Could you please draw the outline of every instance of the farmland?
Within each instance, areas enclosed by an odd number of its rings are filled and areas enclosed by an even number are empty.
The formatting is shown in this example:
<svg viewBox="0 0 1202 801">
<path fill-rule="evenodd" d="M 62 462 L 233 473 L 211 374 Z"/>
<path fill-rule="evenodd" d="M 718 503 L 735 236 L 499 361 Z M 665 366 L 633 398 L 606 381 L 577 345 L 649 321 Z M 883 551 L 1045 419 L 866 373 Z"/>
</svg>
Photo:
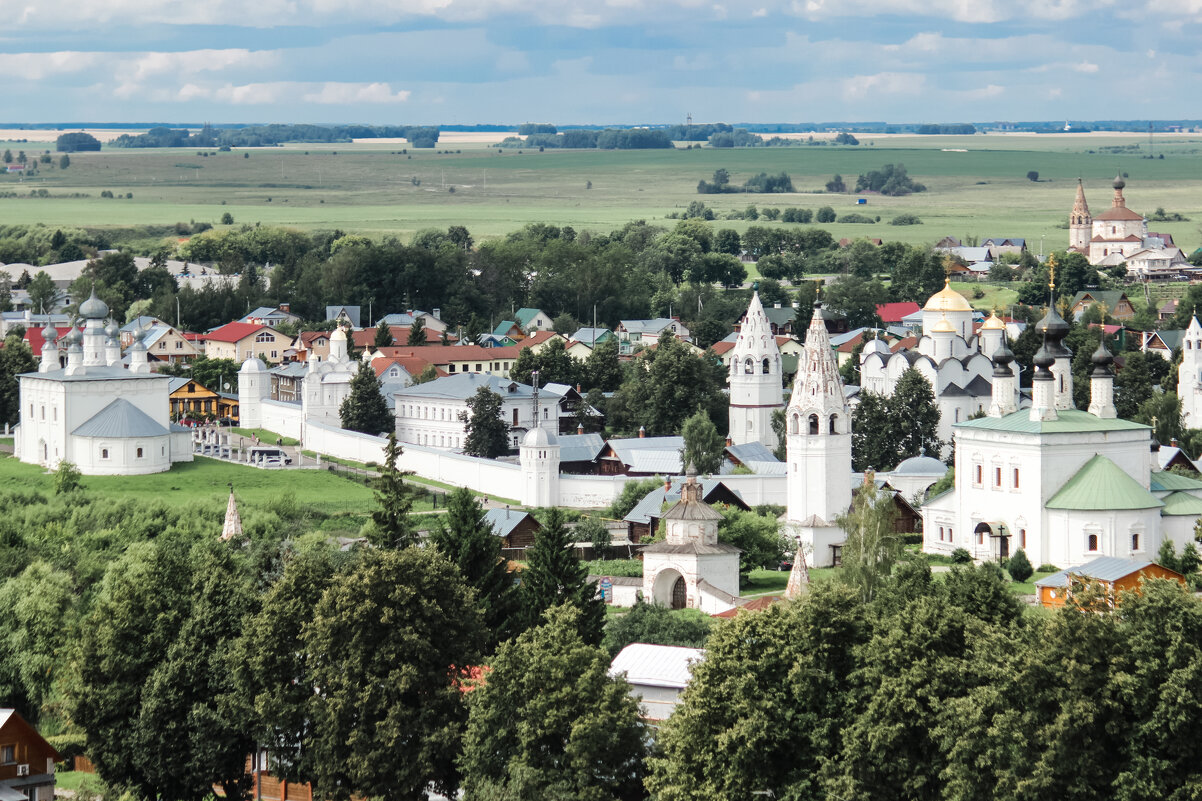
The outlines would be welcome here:
<svg viewBox="0 0 1202 801">
<path fill-rule="evenodd" d="M 1062 246 L 1068 235 L 1063 226 L 1080 175 L 1095 212 L 1109 204 L 1110 180 L 1119 170 L 1128 174 L 1128 205 L 1147 214 L 1159 207 L 1191 217 L 1189 222 L 1155 223 L 1153 229 L 1172 233 L 1188 252 L 1199 245 L 1198 222 L 1202 216 L 1202 135 L 1162 136 L 1154 147 L 1165 159 L 1148 159 L 1146 137 L 1099 135 L 980 135 L 969 137 L 864 137 L 861 146 L 629 151 L 538 151 L 489 148 L 480 142 L 443 144 L 438 149 L 401 151 L 403 144 L 296 145 L 224 152 L 177 149 L 121 150 L 73 154 L 67 171 L 47 164 L 31 179 L 0 175 L 0 194 L 45 189 L 50 198 L 0 198 L 0 221 L 54 225 L 117 226 L 217 220 L 228 211 L 237 224 L 287 225 L 312 230 L 336 228 L 368 234 L 407 236 L 422 228 L 464 225 L 478 238 L 498 237 L 531 221 L 573 226 L 578 230 L 606 231 L 633 219 L 661 220 L 699 198 L 722 214 L 751 205 L 811 208 L 829 204 L 840 214 L 856 211 L 882 219 L 877 223 L 824 225 L 836 237 L 870 236 L 907 242 L 931 241 L 944 236 L 1021 236 L 1037 247 L 1044 236 L 1047 250 Z M 868 196 L 866 206 L 857 206 L 855 194 L 824 195 L 821 187 L 837 172 L 846 178 L 899 161 L 929 191 L 905 197 Z M 739 184 L 755 173 L 790 173 L 797 193 L 697 195 L 696 184 L 719 168 L 730 170 L 732 183 Z M 892 226 L 887 222 L 900 212 L 918 215 L 922 225 Z M 718 223 L 741 231 L 751 224 L 789 225 L 738 220 Z M 35 152 L 38 142 L 0 145 Z M 1031 170 L 1039 172 L 1039 183 L 1026 180 Z"/>
</svg>

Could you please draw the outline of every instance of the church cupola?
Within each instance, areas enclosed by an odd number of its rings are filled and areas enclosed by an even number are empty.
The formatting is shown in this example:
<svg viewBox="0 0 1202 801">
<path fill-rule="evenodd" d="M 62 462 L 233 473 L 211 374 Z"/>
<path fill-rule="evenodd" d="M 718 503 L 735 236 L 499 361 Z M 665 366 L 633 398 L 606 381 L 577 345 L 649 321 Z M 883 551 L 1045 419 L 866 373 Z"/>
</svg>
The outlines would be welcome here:
<svg viewBox="0 0 1202 801">
<path fill-rule="evenodd" d="M 1112 368 L 1114 356 L 1107 350 L 1103 336 L 1096 351 L 1091 355 L 1091 361 L 1093 368 L 1091 375 L 1091 400 L 1088 410 L 1090 414 L 1100 418 L 1113 418 L 1117 417 L 1114 401 L 1114 378 Z"/>
<path fill-rule="evenodd" d="M 1032 403 L 1030 411 L 1030 420 L 1038 422 L 1056 420 L 1057 416 L 1055 402 L 1055 391 L 1056 381 L 1051 369 L 1055 363 L 1055 358 L 1048 349 L 1046 335 L 1044 345 L 1038 350 L 1033 359 L 1035 369 L 1032 379 Z"/>
<path fill-rule="evenodd" d="M 703 501 L 703 487 L 697 481 L 695 468 L 690 464 L 686 471 L 686 479 L 681 489 L 681 500 L 663 515 L 665 526 L 665 539 L 668 543 L 676 545 L 692 544 L 713 546 L 717 543 L 718 526 L 723 516 Z"/>
<path fill-rule="evenodd" d="M 1014 353 L 1010 351 L 1004 338 L 1000 346 L 993 355 L 992 360 L 994 367 L 993 373 L 991 405 L 988 411 L 988 417 L 1002 417 L 1017 410 L 1017 380 L 1012 365 L 1015 359 Z"/>
<path fill-rule="evenodd" d="M 933 359 L 938 363 L 952 357 L 955 338 L 957 334 L 955 326 L 944 316 L 932 326 L 930 335 L 933 341 Z"/>
<path fill-rule="evenodd" d="M 1112 203 L 1112 208 L 1126 208 L 1125 198 L 1122 191 L 1125 187 L 1125 181 L 1120 173 L 1114 180 L 1113 185 L 1115 191 Z"/>
<path fill-rule="evenodd" d="M 777 437 L 771 426 L 772 413 L 784 406 L 781 355 L 757 290 L 753 292 L 752 298 L 730 355 L 729 382 L 729 432 L 732 442 L 737 445 L 758 442 L 770 447 L 777 447 Z"/>
<path fill-rule="evenodd" d="M 57 341 L 57 331 L 49 321 L 42 331 L 43 343 L 39 368 L 39 372 L 45 372 L 60 369 L 59 352 Z"/>
<path fill-rule="evenodd" d="M 1046 315 L 1036 325 L 1036 330 L 1043 336 L 1043 346 L 1040 350 L 1052 358 L 1052 363 L 1049 367 L 1053 380 L 1053 409 L 1065 410 L 1074 408 L 1071 366 L 1072 352 L 1062 343 L 1070 330 L 1068 323 L 1060 316 L 1055 307 L 1053 278 L 1052 293 Z M 1055 265 L 1053 260 L 1050 266 L 1054 272 Z"/>
<path fill-rule="evenodd" d="M 1005 342 L 1006 336 L 1005 322 L 1000 318 L 995 310 L 982 324 L 978 332 L 978 346 L 981 353 L 986 356 L 991 358 Z"/>
</svg>

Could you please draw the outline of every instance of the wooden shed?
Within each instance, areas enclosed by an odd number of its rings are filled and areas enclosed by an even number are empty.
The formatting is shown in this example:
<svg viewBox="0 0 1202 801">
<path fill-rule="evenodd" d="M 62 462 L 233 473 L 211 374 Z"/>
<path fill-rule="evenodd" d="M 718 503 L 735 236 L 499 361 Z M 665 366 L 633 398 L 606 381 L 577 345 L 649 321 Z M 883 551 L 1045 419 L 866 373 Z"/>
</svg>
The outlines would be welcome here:
<svg viewBox="0 0 1202 801">
<path fill-rule="evenodd" d="M 1097 582 L 1105 587 L 1112 603 L 1117 603 L 1120 593 L 1127 590 L 1138 592 L 1141 578 L 1159 578 L 1176 580 L 1184 585 L 1186 581 L 1182 574 L 1150 561 L 1110 557 L 1100 557 L 1077 567 L 1063 570 L 1035 581 L 1037 599 L 1043 607 L 1053 608 L 1062 607 L 1074 592 L 1074 584 L 1079 586 L 1082 581 Z"/>
</svg>

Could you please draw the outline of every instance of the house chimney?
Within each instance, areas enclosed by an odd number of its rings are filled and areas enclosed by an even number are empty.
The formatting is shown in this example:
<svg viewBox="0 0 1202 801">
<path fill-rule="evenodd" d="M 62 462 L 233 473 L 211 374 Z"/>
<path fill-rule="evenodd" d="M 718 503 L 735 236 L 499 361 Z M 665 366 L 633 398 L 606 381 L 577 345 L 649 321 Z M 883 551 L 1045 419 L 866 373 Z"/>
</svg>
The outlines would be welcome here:
<svg viewBox="0 0 1202 801">
<path fill-rule="evenodd" d="M 582 423 L 578 423 L 577 430 L 577 435 L 582 435 L 585 433 L 584 430 Z"/>
<path fill-rule="evenodd" d="M 725 440 L 725 445 L 726 447 L 730 447 L 733 445 L 733 441 L 732 436 L 728 435 Z"/>
<path fill-rule="evenodd" d="M 441 309 L 437 307 L 432 310 L 432 314 L 435 319 L 441 321 Z"/>
<path fill-rule="evenodd" d="M 279 310 L 286 313 L 290 312 L 290 302 L 279 303 Z"/>
<path fill-rule="evenodd" d="M 1170 445 L 1173 447 L 1179 447 L 1179 443 L 1177 439 L 1177 438 L 1174 437 L 1170 439 Z"/>
<path fill-rule="evenodd" d="M 863 486 L 866 488 L 874 488 L 875 484 L 875 472 L 871 466 L 865 469 L 863 476 Z"/>
<path fill-rule="evenodd" d="M 665 477 L 665 481 L 664 486 L 665 493 L 670 493 L 671 489 L 671 477 Z"/>
<path fill-rule="evenodd" d="M 640 428 L 638 432 L 638 437 L 641 438 L 645 438 L 646 436 L 645 426 L 640 426 Z"/>
</svg>

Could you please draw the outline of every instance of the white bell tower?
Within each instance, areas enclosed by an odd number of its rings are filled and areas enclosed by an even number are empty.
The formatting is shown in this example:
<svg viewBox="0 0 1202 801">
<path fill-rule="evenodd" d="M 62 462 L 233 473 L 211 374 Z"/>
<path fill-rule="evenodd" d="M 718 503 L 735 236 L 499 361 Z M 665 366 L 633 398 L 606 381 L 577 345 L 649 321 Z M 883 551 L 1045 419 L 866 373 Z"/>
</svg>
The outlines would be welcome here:
<svg viewBox="0 0 1202 801">
<path fill-rule="evenodd" d="M 757 291 L 753 295 L 730 357 L 729 380 L 730 397 L 729 408 L 729 435 L 735 446 L 757 441 L 772 449 L 779 445 L 771 423 L 773 412 L 784 407 L 781 356 Z"/>
<path fill-rule="evenodd" d="M 835 518 L 848 512 L 851 502 L 851 419 L 837 365 L 821 315 L 816 313 L 812 318 L 787 411 L 787 520 L 796 528 L 814 567 L 833 564 L 835 551 L 845 538 L 835 525 Z"/>
<path fill-rule="evenodd" d="M 1182 343 L 1182 361 L 1179 367 L 1177 392 L 1182 405 L 1182 421 L 1185 428 L 1202 427 L 1202 328 L 1197 317 L 1192 317 Z"/>
</svg>

